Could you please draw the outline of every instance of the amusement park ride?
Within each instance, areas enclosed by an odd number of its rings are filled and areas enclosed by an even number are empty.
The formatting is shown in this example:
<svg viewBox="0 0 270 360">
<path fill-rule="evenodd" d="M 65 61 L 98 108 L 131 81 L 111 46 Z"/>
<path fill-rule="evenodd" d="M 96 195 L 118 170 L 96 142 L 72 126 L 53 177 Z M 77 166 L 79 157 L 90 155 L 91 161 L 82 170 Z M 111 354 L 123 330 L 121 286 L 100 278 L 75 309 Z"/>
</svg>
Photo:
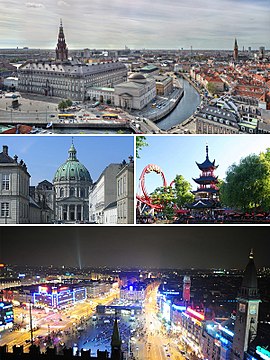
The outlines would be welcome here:
<svg viewBox="0 0 270 360">
<path fill-rule="evenodd" d="M 150 212 L 158 211 L 162 211 L 163 209 L 163 205 L 161 204 L 154 204 L 152 199 L 149 195 L 146 189 L 145 182 L 145 178 L 146 174 L 153 172 L 161 176 L 162 180 L 162 186 L 165 187 L 167 186 L 167 182 L 164 173 L 161 168 L 157 165 L 153 164 L 148 164 L 143 170 L 139 179 L 139 187 L 136 195 L 137 203 L 137 210 L 138 210 L 140 214 L 144 211 L 146 206 L 150 207 Z M 170 184 L 169 186 L 172 186 L 174 182 L 174 179 Z"/>
</svg>

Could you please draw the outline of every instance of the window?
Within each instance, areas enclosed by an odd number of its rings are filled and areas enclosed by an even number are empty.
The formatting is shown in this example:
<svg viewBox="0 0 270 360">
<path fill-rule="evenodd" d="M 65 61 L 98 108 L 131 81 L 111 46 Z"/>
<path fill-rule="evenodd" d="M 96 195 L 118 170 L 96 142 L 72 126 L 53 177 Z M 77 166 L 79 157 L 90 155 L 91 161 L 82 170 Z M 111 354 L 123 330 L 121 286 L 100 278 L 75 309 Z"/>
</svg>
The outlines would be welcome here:
<svg viewBox="0 0 270 360">
<path fill-rule="evenodd" d="M 74 187 L 71 187 L 70 190 L 70 196 L 74 196 L 75 195 L 75 191 Z"/>
<path fill-rule="evenodd" d="M 60 188 L 60 197 L 64 197 L 64 188 Z"/>
<path fill-rule="evenodd" d="M 9 203 L 5 202 L 3 203 L 1 203 L 1 217 L 9 217 Z"/>
<path fill-rule="evenodd" d="M 2 190 L 10 190 L 10 175 L 8 174 L 3 174 L 2 177 Z"/>
</svg>

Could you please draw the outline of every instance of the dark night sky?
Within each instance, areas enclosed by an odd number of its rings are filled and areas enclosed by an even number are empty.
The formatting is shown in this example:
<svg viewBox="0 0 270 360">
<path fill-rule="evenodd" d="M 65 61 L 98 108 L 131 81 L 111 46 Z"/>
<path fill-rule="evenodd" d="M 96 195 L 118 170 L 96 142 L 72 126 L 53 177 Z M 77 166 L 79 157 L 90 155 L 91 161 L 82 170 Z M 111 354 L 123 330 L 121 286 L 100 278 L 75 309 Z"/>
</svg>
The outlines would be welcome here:
<svg viewBox="0 0 270 360">
<path fill-rule="evenodd" d="M 0 262 L 16 264 L 43 265 L 63 265 L 78 266 L 80 257 L 82 266 L 121 266 L 184 268 L 201 267 L 201 268 L 220 267 L 242 268 L 246 265 L 250 248 L 254 248 L 256 267 L 270 266 L 269 250 L 270 248 L 269 227 L 240 226 L 236 227 L 214 226 L 210 227 L 154 226 L 119 227 L 73 226 L 29 227 L 7 226 L 0 228 Z"/>
</svg>

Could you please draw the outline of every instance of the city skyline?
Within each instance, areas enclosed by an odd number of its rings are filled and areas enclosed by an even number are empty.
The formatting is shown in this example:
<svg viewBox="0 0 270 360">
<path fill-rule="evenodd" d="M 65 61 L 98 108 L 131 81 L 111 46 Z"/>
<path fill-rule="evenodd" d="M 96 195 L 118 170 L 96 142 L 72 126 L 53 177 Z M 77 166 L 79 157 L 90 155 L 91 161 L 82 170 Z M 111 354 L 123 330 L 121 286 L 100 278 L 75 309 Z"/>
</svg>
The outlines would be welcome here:
<svg viewBox="0 0 270 360">
<path fill-rule="evenodd" d="M 257 267 L 270 267 L 269 256 L 265 250 L 268 244 L 268 227 L 219 227 L 178 227 L 172 228 L 160 227 L 156 228 L 130 227 L 125 227 L 124 237 L 122 228 L 112 227 L 108 228 L 86 227 L 48 227 L 44 228 L 38 227 L 31 227 L 31 231 L 26 227 L 18 227 L 1 227 L 0 232 L 0 262 L 22 265 L 45 265 L 83 267 L 95 267 L 104 266 L 108 267 L 176 268 L 182 269 L 193 268 L 245 268 L 246 260 L 251 248 L 253 248 Z"/>
<path fill-rule="evenodd" d="M 26 163 L 29 172 L 31 176 L 30 181 L 33 186 L 46 179 L 51 182 L 57 170 L 61 164 L 65 163 L 68 157 L 68 151 L 73 141 L 75 147 L 77 151 L 77 158 L 89 171 L 93 181 L 97 180 L 105 168 L 111 163 L 120 163 L 124 160 L 128 161 L 128 156 L 133 155 L 133 137 L 127 136 L 47 136 L 37 137 L 21 136 L 14 141 L 14 136 L 2 138 L 1 145 L 1 152 L 3 145 L 7 145 L 10 157 L 16 155 Z"/>
<path fill-rule="evenodd" d="M 199 136 L 174 136 L 158 138 L 151 136 L 146 137 L 147 146 L 142 148 L 139 152 L 140 157 L 137 161 L 136 172 L 136 183 L 139 184 L 139 179 L 145 166 L 149 164 L 157 164 L 163 171 L 168 184 L 174 179 L 176 175 L 183 175 L 185 179 L 191 184 L 193 190 L 197 189 L 197 185 L 193 179 L 199 176 L 199 170 L 196 163 L 203 163 L 206 157 L 206 145 L 208 145 L 210 161 L 214 161 L 218 167 L 214 172 L 219 179 L 224 180 L 228 167 L 234 163 L 238 164 L 240 159 L 254 153 L 258 154 L 265 151 L 270 146 L 270 142 L 267 135 L 257 135 L 258 142 L 255 134 L 255 141 L 250 142 L 250 136 L 240 135 L 227 136 L 207 135 Z M 149 194 L 158 187 L 162 186 L 162 180 L 160 176 L 155 173 L 150 173 L 145 176 L 146 189 Z"/>
<path fill-rule="evenodd" d="M 253 49 L 257 49 L 261 46 L 269 47 L 267 35 L 270 30 L 269 18 L 270 12 L 270 6 L 268 0 L 237 0 L 221 0 L 217 3 L 213 0 L 202 1 L 198 0 L 192 2 L 171 0 L 165 2 L 158 0 L 153 7 L 149 0 L 140 0 L 134 3 L 127 3 L 122 0 L 106 1 L 101 2 L 97 0 L 91 2 L 91 6 L 84 0 L 73 3 L 69 0 L 60 0 L 55 3 L 50 0 L 21 2 L 14 0 L 11 7 L 9 2 L 3 0 L 2 15 L 3 19 L 0 29 L 0 48 L 7 48 L 22 47 L 55 49 L 60 18 L 62 18 L 68 49 L 93 48 L 122 48 L 126 45 L 131 48 L 155 48 L 190 49 L 191 45 L 195 49 L 233 49 L 234 37 L 238 39 L 239 49 L 251 47 Z"/>
</svg>

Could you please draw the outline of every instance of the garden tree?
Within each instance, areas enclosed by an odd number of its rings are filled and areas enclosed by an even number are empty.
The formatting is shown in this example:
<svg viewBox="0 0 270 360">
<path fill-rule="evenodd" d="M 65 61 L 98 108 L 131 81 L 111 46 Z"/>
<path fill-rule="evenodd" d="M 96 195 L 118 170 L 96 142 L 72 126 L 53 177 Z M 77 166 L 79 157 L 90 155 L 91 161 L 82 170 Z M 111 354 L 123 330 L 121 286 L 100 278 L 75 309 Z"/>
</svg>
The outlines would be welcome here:
<svg viewBox="0 0 270 360">
<path fill-rule="evenodd" d="M 139 152 L 143 147 L 148 146 L 148 143 L 146 141 L 146 137 L 144 136 L 136 136 L 136 158 L 140 158 L 139 153 Z"/>
<path fill-rule="evenodd" d="M 210 92 L 208 93 L 215 94 L 217 92 L 217 88 L 214 84 L 210 82 L 210 83 L 207 84 L 207 90 Z"/>
<path fill-rule="evenodd" d="M 194 201 L 194 196 L 191 192 L 192 188 L 191 184 L 187 181 L 186 181 L 182 175 L 176 175 L 174 182 L 175 204 L 176 203 L 180 209 L 181 207 L 185 206 L 185 205 Z"/>
<path fill-rule="evenodd" d="M 69 107 L 72 106 L 72 101 L 69 99 L 65 99 L 67 100 L 62 100 L 58 105 L 59 110 L 64 110 Z"/>
<path fill-rule="evenodd" d="M 233 208 L 248 212 L 259 211 L 270 211 L 270 149 L 267 149 L 266 152 L 259 155 L 252 154 L 240 160 L 240 163 L 231 165 L 227 171 L 225 180 L 220 189 L 220 200 L 222 204 Z"/>
<path fill-rule="evenodd" d="M 192 188 L 190 183 L 184 179 L 183 175 L 176 175 L 172 186 L 160 187 L 155 190 L 151 195 L 151 198 L 154 204 L 161 204 L 164 210 L 163 211 L 167 218 L 171 218 L 174 213 L 174 206 L 176 205 L 180 208 L 184 207 L 186 204 L 191 203 L 194 199 L 194 195 L 190 192 Z"/>
<path fill-rule="evenodd" d="M 155 189 L 155 191 L 150 195 L 152 200 L 153 204 L 159 204 L 163 206 L 163 213 L 168 219 L 172 218 L 174 213 L 173 202 L 175 198 L 175 195 L 172 187 L 170 186 L 165 186 L 167 187 L 162 186 Z"/>
</svg>

